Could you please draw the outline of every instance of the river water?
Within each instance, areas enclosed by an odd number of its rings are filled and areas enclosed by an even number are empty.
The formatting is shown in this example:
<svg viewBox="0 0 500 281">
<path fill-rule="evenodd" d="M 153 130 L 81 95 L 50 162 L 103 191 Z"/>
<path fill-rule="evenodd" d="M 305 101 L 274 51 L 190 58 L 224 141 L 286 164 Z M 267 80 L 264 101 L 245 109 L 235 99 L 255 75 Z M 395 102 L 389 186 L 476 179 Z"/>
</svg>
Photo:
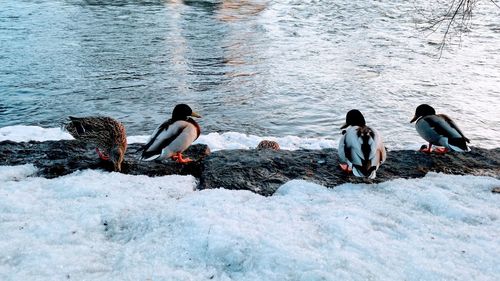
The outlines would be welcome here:
<svg viewBox="0 0 500 281">
<path fill-rule="evenodd" d="M 0 127 L 21 124 L 56 128 L 67 115 L 109 115 L 122 121 L 131 135 L 149 134 L 157 124 L 167 119 L 176 103 L 187 103 L 205 117 L 199 121 L 204 133 L 231 131 L 263 136 L 285 136 L 318 137 L 336 139 L 345 114 L 349 109 L 358 108 L 364 113 L 368 123 L 382 132 L 388 145 L 398 146 L 423 142 L 409 122 L 418 103 L 428 103 L 454 118 L 475 146 L 500 147 L 500 11 L 488 1 L 483 1 L 476 7 L 471 30 L 463 35 L 460 46 L 452 45 L 437 59 L 441 34 L 431 34 L 420 31 L 415 27 L 425 19 L 416 10 L 427 7 L 423 1 L 378 1 L 354 0 L 319 1 L 277 0 L 223 1 L 41 0 L 30 1 L 1 0 L 0 8 Z"/>
</svg>

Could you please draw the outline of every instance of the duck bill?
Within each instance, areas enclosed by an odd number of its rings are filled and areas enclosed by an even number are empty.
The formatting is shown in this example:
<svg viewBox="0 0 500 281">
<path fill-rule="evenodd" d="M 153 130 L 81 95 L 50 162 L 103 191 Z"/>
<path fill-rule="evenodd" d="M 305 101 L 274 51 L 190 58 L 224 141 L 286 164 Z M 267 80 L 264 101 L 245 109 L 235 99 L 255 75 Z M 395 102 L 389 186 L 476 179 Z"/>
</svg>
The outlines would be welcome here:
<svg viewBox="0 0 500 281">
<path fill-rule="evenodd" d="M 347 123 L 343 124 L 340 128 L 340 129 L 344 129 L 348 127 L 349 125 Z"/>
<path fill-rule="evenodd" d="M 119 172 L 121 172 L 121 163 L 117 162 L 115 162 L 113 163 L 114 167 L 114 171 Z"/>
<path fill-rule="evenodd" d="M 192 112 L 191 116 L 194 117 L 198 118 L 202 118 L 202 116 L 195 112 Z"/>
<path fill-rule="evenodd" d="M 411 123 L 415 122 L 418 118 L 419 117 L 415 115 L 411 121 L 409 122 Z"/>
</svg>

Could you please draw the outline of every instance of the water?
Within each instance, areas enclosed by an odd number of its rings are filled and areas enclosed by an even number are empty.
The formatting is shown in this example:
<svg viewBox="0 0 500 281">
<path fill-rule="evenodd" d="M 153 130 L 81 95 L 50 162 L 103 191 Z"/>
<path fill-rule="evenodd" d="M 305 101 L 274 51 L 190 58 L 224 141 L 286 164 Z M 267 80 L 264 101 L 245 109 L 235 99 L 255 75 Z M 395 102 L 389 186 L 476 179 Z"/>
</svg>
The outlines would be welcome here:
<svg viewBox="0 0 500 281">
<path fill-rule="evenodd" d="M 290 0 L 274 1 L 199 1 L 65 0 L 35 1 L 3 0 L 0 5 L 0 127 L 19 124 L 55 127 L 68 115 L 110 115 L 124 122 L 130 135 L 148 134 L 159 123 L 168 118 L 174 105 L 186 102 L 205 117 L 200 120 L 204 133 L 231 131 L 259 135 L 338 138 L 340 126 L 348 109 L 357 108 L 364 113 L 368 123 L 382 132 L 388 145 L 396 146 L 423 142 L 409 122 L 417 105 L 425 102 L 434 105 L 438 111 L 451 115 L 477 146 L 500 147 L 500 21 L 500 10 L 484 0 L 476 9 L 472 30 L 462 39 L 461 46 L 446 50 L 440 60 L 436 59 L 440 34 L 426 36 L 414 27 L 423 18 L 415 13 L 417 4 L 410 1 L 367 1 L 363 0 L 309 1 Z"/>
</svg>

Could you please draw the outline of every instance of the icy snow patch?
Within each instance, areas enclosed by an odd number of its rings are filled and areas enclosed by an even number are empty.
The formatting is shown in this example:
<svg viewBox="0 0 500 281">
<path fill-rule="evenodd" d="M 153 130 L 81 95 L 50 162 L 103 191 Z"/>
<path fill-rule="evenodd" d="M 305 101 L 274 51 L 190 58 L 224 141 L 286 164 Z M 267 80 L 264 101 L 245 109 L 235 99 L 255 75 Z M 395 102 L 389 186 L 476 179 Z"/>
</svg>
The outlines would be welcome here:
<svg viewBox="0 0 500 281">
<path fill-rule="evenodd" d="M 18 125 L 14 126 L 9 126 L 0 128 L 0 141 L 10 140 L 16 142 L 40 141 L 59 140 L 69 140 L 74 138 L 70 134 L 64 131 L 59 128 L 44 128 L 37 126 L 31 126 Z"/>
<path fill-rule="evenodd" d="M 306 181 L 291 181 L 280 187 L 274 196 L 264 197 L 246 191 L 216 190 L 193 191 L 197 183 L 191 176 L 170 176 L 153 178 L 95 171 L 83 171 L 55 179 L 33 178 L 33 166 L 26 165 L 14 167 L 1 167 L 0 173 L 0 280 L 60 280 L 64 279 L 85 280 L 500 280 L 500 270 L 498 262 L 500 222 L 499 196 L 490 192 L 491 188 L 500 184 L 495 178 L 430 174 L 424 178 L 409 180 L 401 179 L 374 185 L 346 184 L 330 189 Z"/>
<path fill-rule="evenodd" d="M 207 144 L 212 151 L 231 149 L 255 149 L 261 140 L 270 140 L 278 142 L 281 149 L 287 150 L 308 149 L 315 149 L 334 148 L 338 146 L 336 141 L 320 138 L 303 138 L 295 136 L 275 137 L 262 137 L 234 132 L 228 132 L 224 133 L 211 133 L 204 135 L 202 135 L 193 143 L 198 144 Z M 150 136 L 131 136 L 127 138 L 129 143 L 146 143 Z"/>
<path fill-rule="evenodd" d="M 308 149 L 316 149 L 333 148 L 337 147 L 337 142 L 332 140 L 321 138 L 303 138 L 295 136 L 275 137 L 261 137 L 252 135 L 248 135 L 234 132 L 227 132 L 222 134 L 216 133 L 210 133 L 206 135 L 201 135 L 195 143 L 200 143 L 207 144 L 212 151 L 227 149 L 255 149 L 261 140 L 270 140 L 278 142 L 281 149 L 287 150 Z"/>
<path fill-rule="evenodd" d="M 0 183 L 6 182 L 9 181 L 19 181 L 23 179 L 36 173 L 37 171 L 36 167 L 34 165 L 30 164 L 24 164 L 26 165 L 14 166 L 0 166 Z"/>
<path fill-rule="evenodd" d="M 281 149 L 289 150 L 306 149 L 314 149 L 333 148 L 337 147 L 337 142 L 332 140 L 320 138 L 303 138 L 295 136 L 275 137 L 262 137 L 234 132 L 227 132 L 225 133 L 210 133 L 206 135 L 201 135 L 195 143 L 199 143 L 208 145 L 212 151 L 227 149 L 251 149 L 256 148 L 259 142 L 263 139 L 277 141 L 280 145 Z M 17 142 L 57 140 L 61 140 L 74 139 L 70 134 L 58 128 L 45 128 L 34 126 L 11 126 L 0 128 L 0 141 L 9 140 Z M 149 136 L 145 135 L 139 135 L 137 136 L 128 136 L 127 140 L 129 144 L 136 143 L 145 143 L 149 140 Z"/>
</svg>

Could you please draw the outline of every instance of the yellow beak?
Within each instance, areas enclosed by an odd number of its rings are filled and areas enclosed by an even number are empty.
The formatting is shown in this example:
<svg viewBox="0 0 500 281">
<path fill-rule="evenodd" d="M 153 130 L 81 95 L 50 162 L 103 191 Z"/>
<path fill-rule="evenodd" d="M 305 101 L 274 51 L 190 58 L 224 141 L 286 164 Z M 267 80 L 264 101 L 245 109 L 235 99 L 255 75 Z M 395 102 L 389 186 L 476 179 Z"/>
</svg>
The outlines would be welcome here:
<svg viewBox="0 0 500 281">
<path fill-rule="evenodd" d="M 191 116 L 194 117 L 198 118 L 202 118 L 202 116 L 195 112 L 192 112 Z"/>
</svg>

